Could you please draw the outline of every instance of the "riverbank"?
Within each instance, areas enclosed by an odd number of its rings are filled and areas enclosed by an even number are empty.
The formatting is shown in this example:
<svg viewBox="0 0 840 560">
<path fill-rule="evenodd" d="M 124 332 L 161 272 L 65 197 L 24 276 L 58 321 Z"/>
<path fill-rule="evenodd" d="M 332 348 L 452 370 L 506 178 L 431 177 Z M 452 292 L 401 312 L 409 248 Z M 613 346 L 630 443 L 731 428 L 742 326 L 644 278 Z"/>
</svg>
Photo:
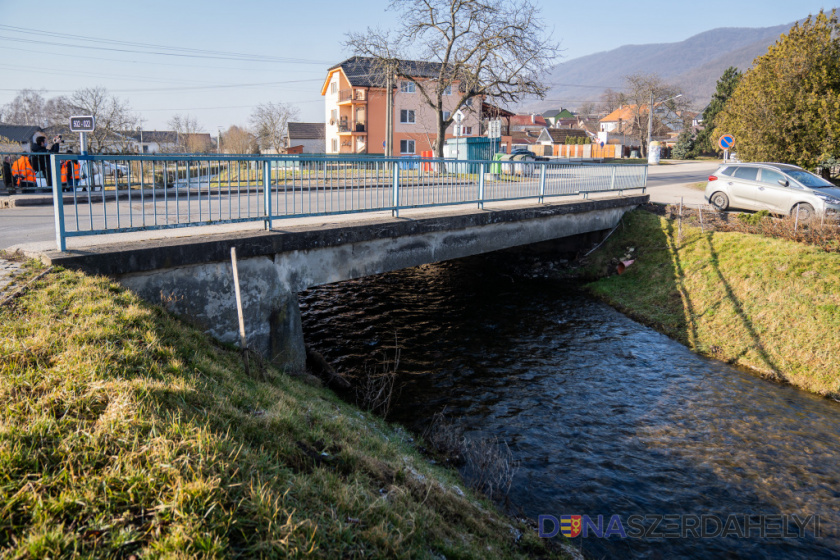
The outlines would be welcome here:
<svg viewBox="0 0 840 560">
<path fill-rule="evenodd" d="M 812 245 L 755 234 L 702 230 L 697 222 L 683 221 L 681 238 L 677 221 L 642 210 L 636 210 L 626 215 L 621 226 L 587 261 L 582 272 L 585 276 L 601 278 L 587 285 L 591 292 L 628 315 L 681 342 L 701 354 L 751 370 L 761 375 L 825 396 L 840 397 L 840 278 L 840 254 L 828 252 Z M 616 263 L 629 260 L 635 261 L 620 275 L 615 274 Z"/>
<path fill-rule="evenodd" d="M 35 282 L 10 305 L 0 306 L 0 402 L 5 410 L 0 429 L 0 462 L 4 476 L 0 484 L 0 551 L 16 557 L 120 556 L 295 557 L 338 558 L 538 558 L 561 557 L 527 522 L 507 518 L 487 500 L 466 488 L 456 472 L 430 463 L 408 432 L 348 405 L 310 380 L 289 377 L 269 367 L 254 377 L 246 376 L 237 349 L 219 343 L 106 279 L 58 269 Z"/>
</svg>

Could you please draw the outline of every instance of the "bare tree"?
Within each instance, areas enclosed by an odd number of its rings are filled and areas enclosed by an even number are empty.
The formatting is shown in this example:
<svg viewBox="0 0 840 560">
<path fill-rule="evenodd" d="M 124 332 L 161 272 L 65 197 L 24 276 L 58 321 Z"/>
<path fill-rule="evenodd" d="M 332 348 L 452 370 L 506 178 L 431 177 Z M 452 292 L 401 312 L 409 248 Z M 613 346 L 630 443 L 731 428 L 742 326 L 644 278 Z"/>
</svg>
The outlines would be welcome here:
<svg viewBox="0 0 840 560">
<path fill-rule="evenodd" d="M 24 89 L 19 91 L 13 100 L 0 109 L 1 121 L 8 124 L 34 126 L 45 127 L 49 125 L 46 108 L 47 103 L 41 93 L 31 89 Z"/>
<path fill-rule="evenodd" d="M 92 115 L 95 119 L 95 130 L 87 134 L 89 153 L 99 153 L 110 151 L 127 151 L 132 140 L 130 134 L 141 122 L 139 116 L 132 111 L 128 103 L 111 94 L 103 87 L 98 87 L 81 89 L 74 92 L 67 98 L 61 97 L 50 101 L 51 112 L 50 116 L 51 124 L 62 126 L 69 126 L 69 117 L 73 115 Z"/>
<path fill-rule="evenodd" d="M 168 125 L 176 134 L 176 145 L 174 149 L 178 152 L 197 153 L 206 153 L 210 151 L 212 147 L 209 136 L 195 117 L 187 114 L 187 115 L 176 114 L 168 121 Z"/>
<path fill-rule="evenodd" d="M 601 107 L 606 113 L 610 113 L 628 103 L 625 94 L 621 92 L 617 92 L 609 87 L 601 94 L 600 99 Z"/>
<path fill-rule="evenodd" d="M 221 136 L 222 152 L 232 154 L 245 154 L 255 152 L 255 136 L 245 129 L 235 125 L 231 125 Z"/>
<path fill-rule="evenodd" d="M 640 73 L 631 75 L 625 77 L 625 91 L 623 95 L 629 107 L 631 116 L 628 124 L 628 133 L 639 138 L 644 154 L 647 155 L 647 147 L 649 143 L 648 132 L 649 119 L 652 120 L 652 136 L 664 134 L 679 126 L 682 122 L 682 114 L 689 108 L 690 100 L 685 96 L 680 94 L 679 89 L 665 82 L 658 75 Z M 653 105 L 653 114 L 651 119 L 649 111 L 652 99 Z"/>
<path fill-rule="evenodd" d="M 360 55 L 375 58 L 383 85 L 394 77 L 414 82 L 424 102 L 437 113 L 436 156 L 442 157 L 446 129 L 452 124 L 456 111 L 468 107 L 474 97 L 494 99 L 499 104 L 515 103 L 525 95 L 544 98 L 547 88 L 543 80 L 549 65 L 559 56 L 559 46 L 553 42 L 537 7 L 528 0 L 392 0 L 389 8 L 399 13 L 400 24 L 393 33 L 369 28 L 363 33 L 348 33 L 345 45 Z M 457 104 L 444 106 L 445 91 L 460 92 Z M 405 62 L 412 58 L 426 62 L 420 66 Z M 444 119 L 444 111 L 451 113 Z"/>
<path fill-rule="evenodd" d="M 297 120 L 299 116 L 299 109 L 288 104 L 280 102 L 276 103 L 268 102 L 257 106 L 250 118 L 252 129 L 261 150 L 266 151 L 270 150 L 276 153 L 282 153 L 285 148 L 285 139 L 288 134 L 288 123 Z"/>
</svg>

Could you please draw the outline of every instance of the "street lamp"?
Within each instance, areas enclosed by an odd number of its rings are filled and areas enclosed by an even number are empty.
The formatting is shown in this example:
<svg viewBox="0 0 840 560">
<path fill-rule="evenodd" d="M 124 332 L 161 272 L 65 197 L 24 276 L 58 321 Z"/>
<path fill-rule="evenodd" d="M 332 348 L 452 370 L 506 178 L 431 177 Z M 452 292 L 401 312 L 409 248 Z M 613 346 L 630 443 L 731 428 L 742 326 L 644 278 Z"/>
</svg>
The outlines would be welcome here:
<svg viewBox="0 0 840 560">
<path fill-rule="evenodd" d="M 652 88 L 650 92 L 649 113 L 649 118 L 647 135 L 648 143 L 648 148 L 647 152 L 648 158 L 648 164 L 652 163 L 651 152 L 651 146 L 652 126 L 653 104 L 653 92 Z M 682 97 L 683 94 L 679 94 L 677 95 L 666 99 L 659 102 L 660 104 L 677 98 Z"/>
<path fill-rule="evenodd" d="M 220 154 L 222 153 L 221 148 L 221 127 L 217 127 L 218 134 L 217 137 L 217 153 Z"/>
</svg>

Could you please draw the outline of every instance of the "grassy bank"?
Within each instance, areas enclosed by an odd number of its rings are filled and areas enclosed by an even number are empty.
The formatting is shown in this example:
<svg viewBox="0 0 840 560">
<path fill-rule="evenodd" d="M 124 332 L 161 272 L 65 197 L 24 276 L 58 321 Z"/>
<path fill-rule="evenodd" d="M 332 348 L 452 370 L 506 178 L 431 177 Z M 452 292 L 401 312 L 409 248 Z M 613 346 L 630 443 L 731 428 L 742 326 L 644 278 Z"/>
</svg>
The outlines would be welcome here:
<svg viewBox="0 0 840 560">
<path fill-rule="evenodd" d="M 556 557 L 529 526 L 504 517 L 487 501 L 466 489 L 455 473 L 431 464 L 416 449 L 409 434 L 338 400 L 331 392 L 269 369 L 264 380 L 245 376 L 238 354 L 105 279 L 59 270 L 36 282 L 13 305 L 0 308 L 0 523 L 0 555 L 14 558 L 105 557 L 137 557 L 496 558 Z"/>
<path fill-rule="evenodd" d="M 625 215 L 624 223 L 590 259 L 587 270 L 590 275 L 604 274 L 620 260 L 628 256 L 636 261 L 624 274 L 607 276 L 589 285 L 592 292 L 628 314 L 685 344 L 698 352 L 823 395 L 840 396 L 840 256 L 803 243 L 738 232 L 701 232 L 700 228 L 684 222 L 680 241 L 676 221 L 641 210 Z"/>
</svg>

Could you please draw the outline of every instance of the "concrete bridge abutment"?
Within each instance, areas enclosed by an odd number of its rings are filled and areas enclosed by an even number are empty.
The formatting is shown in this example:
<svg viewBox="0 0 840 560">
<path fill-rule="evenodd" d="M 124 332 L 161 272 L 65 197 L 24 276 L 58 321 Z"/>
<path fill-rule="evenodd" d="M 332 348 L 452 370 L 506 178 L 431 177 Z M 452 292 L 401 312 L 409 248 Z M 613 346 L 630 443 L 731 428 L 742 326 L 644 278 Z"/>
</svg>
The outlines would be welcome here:
<svg viewBox="0 0 840 560">
<path fill-rule="evenodd" d="M 305 351 L 297 293 L 315 286 L 427 264 L 607 230 L 615 226 L 625 212 L 647 201 L 646 195 L 499 210 L 463 211 L 458 214 L 410 219 L 380 218 L 351 223 L 295 227 L 278 231 L 241 233 L 151 241 L 129 245 L 98 247 L 89 253 L 49 253 L 43 257 L 51 263 L 108 275 L 150 302 L 159 303 L 223 342 L 238 343 L 238 323 L 229 248 L 236 247 L 248 345 L 278 365 L 292 371 L 305 368 Z"/>
</svg>

